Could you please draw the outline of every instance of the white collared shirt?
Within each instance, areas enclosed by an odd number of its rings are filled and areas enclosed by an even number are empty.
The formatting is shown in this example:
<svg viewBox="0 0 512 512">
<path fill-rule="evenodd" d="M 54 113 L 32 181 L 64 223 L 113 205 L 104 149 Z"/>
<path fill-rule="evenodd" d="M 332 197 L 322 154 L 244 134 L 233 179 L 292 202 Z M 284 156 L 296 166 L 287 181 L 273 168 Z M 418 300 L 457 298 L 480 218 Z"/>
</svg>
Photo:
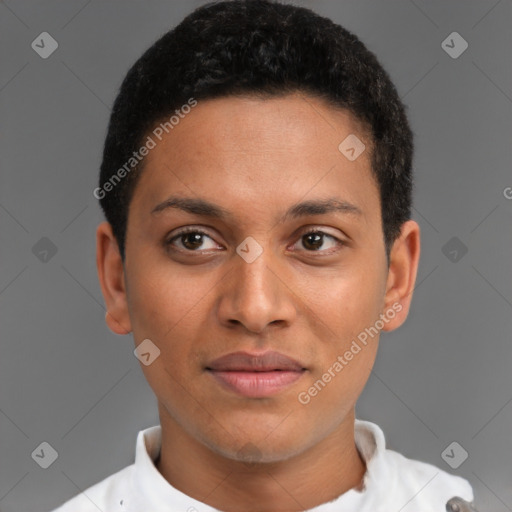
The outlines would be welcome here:
<svg viewBox="0 0 512 512">
<path fill-rule="evenodd" d="M 366 463 L 367 469 L 364 479 L 364 488 L 361 492 L 351 489 L 334 500 L 315 507 L 309 512 L 443 512 L 447 501 L 457 495 L 467 501 L 473 501 L 473 492 L 469 482 L 460 477 L 451 475 L 430 464 L 409 459 L 394 451 L 386 449 L 384 434 L 376 424 L 367 421 L 355 420 L 355 441 L 359 452 Z M 106 478 L 68 501 L 52 512 L 148 512 L 217 512 L 214 508 L 194 499 L 174 488 L 160 473 L 154 464 L 161 448 L 161 427 L 157 425 L 140 431 L 137 438 L 135 457 L 135 463 Z"/>
</svg>

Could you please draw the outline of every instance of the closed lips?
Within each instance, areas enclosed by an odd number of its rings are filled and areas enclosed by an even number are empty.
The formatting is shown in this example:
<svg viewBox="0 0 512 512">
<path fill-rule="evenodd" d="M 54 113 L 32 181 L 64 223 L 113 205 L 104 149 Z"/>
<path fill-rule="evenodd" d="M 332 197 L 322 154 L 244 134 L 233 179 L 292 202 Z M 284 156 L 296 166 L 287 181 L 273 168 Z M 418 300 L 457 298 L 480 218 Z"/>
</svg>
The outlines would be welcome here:
<svg viewBox="0 0 512 512">
<path fill-rule="evenodd" d="M 306 369 L 300 363 L 289 357 L 275 351 L 268 351 L 262 354 L 253 354 L 246 352 L 237 352 L 231 353 L 216 359 L 207 365 L 206 369 L 212 371 L 266 372 L 275 371 L 292 371 L 299 372 Z"/>
</svg>

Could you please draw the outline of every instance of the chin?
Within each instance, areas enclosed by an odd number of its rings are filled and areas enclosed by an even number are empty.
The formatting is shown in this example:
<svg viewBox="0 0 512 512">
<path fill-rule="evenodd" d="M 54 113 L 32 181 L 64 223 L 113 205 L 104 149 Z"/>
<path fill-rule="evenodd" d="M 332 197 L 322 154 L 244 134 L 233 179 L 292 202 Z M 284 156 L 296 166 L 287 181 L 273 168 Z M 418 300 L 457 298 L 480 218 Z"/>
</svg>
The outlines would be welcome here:
<svg viewBox="0 0 512 512">
<path fill-rule="evenodd" d="M 277 436 L 277 430 L 274 430 L 270 435 L 268 430 L 254 429 L 240 431 L 239 435 L 233 436 L 225 435 L 220 439 L 214 440 L 210 437 L 205 443 L 211 450 L 228 459 L 234 460 L 251 465 L 262 463 L 274 463 L 284 461 L 305 451 L 308 447 L 302 431 L 300 437 L 297 437 L 297 428 L 295 431 L 283 430 Z"/>
</svg>

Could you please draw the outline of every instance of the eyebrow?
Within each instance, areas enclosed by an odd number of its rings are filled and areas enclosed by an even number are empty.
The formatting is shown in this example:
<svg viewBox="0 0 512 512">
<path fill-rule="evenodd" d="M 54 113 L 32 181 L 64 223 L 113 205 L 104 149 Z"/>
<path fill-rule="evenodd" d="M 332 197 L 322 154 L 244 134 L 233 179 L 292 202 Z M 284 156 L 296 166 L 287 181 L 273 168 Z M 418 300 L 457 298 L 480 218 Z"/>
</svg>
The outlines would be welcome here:
<svg viewBox="0 0 512 512">
<path fill-rule="evenodd" d="M 283 222 L 287 220 L 294 219 L 305 216 L 319 215 L 331 213 L 340 213 L 358 216 L 363 216 L 362 210 L 355 205 L 344 200 L 333 197 L 325 199 L 308 200 L 294 204 L 285 212 L 280 221 Z M 154 215 L 169 209 L 178 209 L 186 212 L 192 214 L 224 220 L 229 219 L 234 217 L 233 213 L 218 205 L 209 201 L 199 198 L 190 198 L 175 196 L 171 196 L 153 208 L 151 214 Z"/>
</svg>

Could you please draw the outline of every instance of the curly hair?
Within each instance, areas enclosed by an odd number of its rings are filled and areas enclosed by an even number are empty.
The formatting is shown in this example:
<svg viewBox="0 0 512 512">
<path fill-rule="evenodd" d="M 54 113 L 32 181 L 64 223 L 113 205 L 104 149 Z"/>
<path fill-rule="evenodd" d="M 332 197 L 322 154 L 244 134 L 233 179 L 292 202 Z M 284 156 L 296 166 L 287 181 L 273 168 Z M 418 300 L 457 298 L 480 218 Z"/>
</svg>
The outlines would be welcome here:
<svg viewBox="0 0 512 512">
<path fill-rule="evenodd" d="M 411 217 L 413 136 L 401 101 L 394 85 L 374 54 L 353 34 L 338 24 L 305 8 L 270 0 L 228 0 L 209 3 L 195 10 L 178 25 L 158 39 L 132 66 L 123 81 L 113 106 L 104 148 L 100 174 L 100 187 L 107 182 L 133 155 L 152 128 L 189 101 L 241 95 L 254 95 L 266 98 L 300 92 L 321 98 L 333 107 L 346 109 L 366 127 L 371 138 L 371 167 L 379 188 L 383 234 L 388 260 L 390 248 L 400 233 L 401 225 Z M 108 192 L 97 195 L 107 220 L 112 226 L 123 260 L 125 256 L 125 242 L 129 205 L 143 166 L 139 163 Z"/>
</svg>

